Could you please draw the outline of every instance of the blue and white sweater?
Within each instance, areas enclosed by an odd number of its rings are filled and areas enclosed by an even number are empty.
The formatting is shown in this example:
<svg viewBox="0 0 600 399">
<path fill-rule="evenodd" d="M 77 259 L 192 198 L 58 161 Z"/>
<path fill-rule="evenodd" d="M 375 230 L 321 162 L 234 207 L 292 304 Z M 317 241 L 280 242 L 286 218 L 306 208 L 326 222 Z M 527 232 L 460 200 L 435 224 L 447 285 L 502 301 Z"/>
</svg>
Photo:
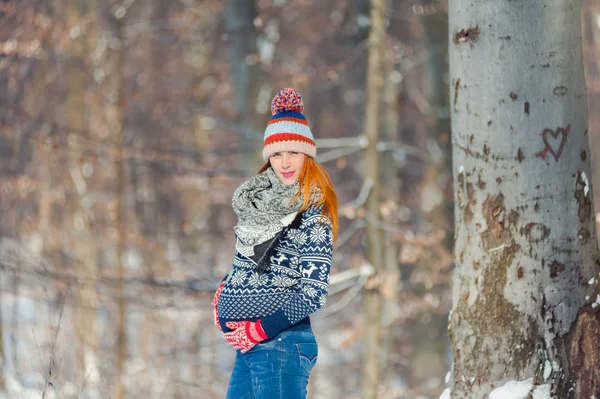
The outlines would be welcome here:
<svg viewBox="0 0 600 399">
<path fill-rule="evenodd" d="M 231 272 L 227 275 L 223 289 L 220 295 L 217 308 L 219 321 L 224 332 L 231 331 L 224 324 L 229 321 L 255 321 L 260 320 L 267 337 L 272 338 L 280 332 L 297 325 L 310 324 L 308 315 L 325 306 L 329 285 L 329 278 L 333 247 L 333 235 L 331 221 L 320 213 L 320 209 L 313 207 L 303 212 L 299 227 L 288 229 L 276 246 L 269 261 L 269 268 L 261 274 L 257 272 L 255 262 L 236 251 Z"/>
</svg>

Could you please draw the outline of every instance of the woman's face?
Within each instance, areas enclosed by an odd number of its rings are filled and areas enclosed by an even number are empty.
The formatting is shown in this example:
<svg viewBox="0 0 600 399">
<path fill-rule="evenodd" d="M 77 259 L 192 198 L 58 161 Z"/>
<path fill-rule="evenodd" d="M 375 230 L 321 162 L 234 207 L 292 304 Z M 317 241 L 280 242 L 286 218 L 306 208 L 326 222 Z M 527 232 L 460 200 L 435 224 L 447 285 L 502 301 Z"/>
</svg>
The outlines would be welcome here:
<svg viewBox="0 0 600 399">
<path fill-rule="evenodd" d="M 306 155 L 298 152 L 283 151 L 281 152 L 276 152 L 271 155 L 269 159 L 272 168 L 284 185 L 289 186 L 295 184 L 304 165 Z"/>
</svg>

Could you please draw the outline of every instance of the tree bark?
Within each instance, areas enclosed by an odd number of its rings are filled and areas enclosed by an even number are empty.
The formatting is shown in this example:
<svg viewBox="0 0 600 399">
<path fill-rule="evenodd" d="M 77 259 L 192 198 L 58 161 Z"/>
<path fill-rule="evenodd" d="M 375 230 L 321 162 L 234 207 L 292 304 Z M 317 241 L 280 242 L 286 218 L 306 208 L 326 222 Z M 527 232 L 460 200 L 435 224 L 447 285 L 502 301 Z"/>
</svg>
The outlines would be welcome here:
<svg viewBox="0 0 600 399">
<path fill-rule="evenodd" d="M 599 374 L 598 316 L 588 304 L 596 300 L 598 269 L 596 236 L 590 172 L 590 152 L 587 131 L 586 94 L 583 70 L 579 1 L 477 2 L 451 0 L 449 11 L 451 99 L 455 212 L 455 273 L 453 283 L 453 308 L 449 330 L 453 345 L 452 398 L 486 398 L 496 388 L 511 380 L 533 383 L 532 391 L 542 385 L 556 398 L 589 398 L 598 394 Z"/>
<path fill-rule="evenodd" d="M 365 178 L 371 180 L 373 184 L 366 206 L 371 219 L 367 226 L 367 238 L 368 242 L 367 253 L 368 260 L 379 273 L 383 272 L 383 248 L 382 235 L 377 223 L 380 219 L 380 185 L 379 181 L 380 159 L 379 153 L 376 147 L 379 139 L 379 122 L 383 80 L 383 67 L 382 58 L 386 31 L 385 24 L 386 0 L 371 0 L 371 30 L 369 34 L 370 51 L 368 61 L 365 120 L 364 133 L 369 143 L 365 152 Z M 367 286 L 364 299 L 365 327 L 364 333 L 365 347 L 362 382 L 362 399 L 376 399 L 381 373 L 380 361 L 381 351 L 381 319 L 382 299 L 379 284 L 375 283 Z"/>
</svg>

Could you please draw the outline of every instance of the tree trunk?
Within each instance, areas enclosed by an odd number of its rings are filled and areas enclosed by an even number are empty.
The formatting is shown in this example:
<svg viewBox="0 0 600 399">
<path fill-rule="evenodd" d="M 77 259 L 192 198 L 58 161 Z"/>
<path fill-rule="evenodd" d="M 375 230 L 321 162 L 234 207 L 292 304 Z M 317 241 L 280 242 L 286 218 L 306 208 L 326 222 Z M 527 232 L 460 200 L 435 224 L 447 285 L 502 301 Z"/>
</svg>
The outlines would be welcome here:
<svg viewBox="0 0 600 399">
<path fill-rule="evenodd" d="M 4 391 L 6 387 L 5 379 L 6 375 L 6 367 L 7 359 L 4 346 L 4 341 L 2 338 L 0 341 L 0 391 Z M 4 322 L 4 318 L 2 312 L 0 312 L 0 337 L 3 337 L 5 329 Z M 0 275 L 0 283 L 2 283 L 6 274 L 9 273 L 2 272 Z M 0 297 L 0 309 L 4 308 L 3 307 L 3 299 L 1 294 Z"/>
<path fill-rule="evenodd" d="M 116 366 L 113 393 L 115 399 L 123 399 L 125 395 L 125 389 L 123 383 L 123 376 L 127 359 L 127 316 L 127 305 L 124 287 L 124 280 L 126 276 L 125 266 L 123 262 L 123 254 L 125 250 L 126 235 L 125 230 L 126 183 L 124 151 L 124 115 L 125 101 L 124 94 L 125 54 L 125 38 L 123 32 L 123 19 L 117 17 L 115 22 L 116 28 L 115 33 L 120 45 L 116 52 L 116 65 L 114 90 L 117 95 L 117 102 L 110 105 L 113 109 L 111 121 L 111 130 L 117 144 L 116 175 L 116 199 L 115 203 L 116 215 L 117 247 L 116 255 L 117 263 L 117 273 L 116 286 L 118 313 L 117 325 Z"/>
<path fill-rule="evenodd" d="M 535 385 L 530 389 L 549 390 L 555 398 L 589 398 L 598 394 L 600 359 L 598 349 L 600 319 L 587 304 L 596 300 L 598 271 L 596 236 L 592 195 L 584 77 L 583 73 L 579 1 L 476 2 L 451 0 L 449 12 L 451 100 L 455 210 L 455 273 L 453 283 L 453 308 L 449 330 L 453 345 L 452 398 L 486 398 L 496 388 L 511 380 Z"/>
<path fill-rule="evenodd" d="M 364 134 L 369 142 L 365 152 L 365 178 L 371 180 L 373 184 L 367 203 L 367 210 L 371 218 L 367 226 L 367 238 L 368 242 L 367 255 L 368 260 L 379 273 L 383 272 L 383 250 L 382 235 L 377 223 L 380 219 L 380 181 L 379 176 L 380 164 L 379 153 L 376 147 L 379 139 L 379 127 L 380 107 L 382 95 L 383 77 L 382 73 L 383 67 L 382 58 L 386 31 L 385 24 L 386 0 L 371 0 L 371 30 L 369 34 L 370 47 L 367 74 L 367 84 Z M 381 320 L 382 298 L 378 283 L 367 284 L 364 301 L 365 323 L 364 335 L 365 345 L 362 384 L 362 399 L 376 399 L 380 380 L 381 330 Z M 378 281 L 376 276 L 373 281 Z"/>
<path fill-rule="evenodd" d="M 448 115 L 448 86 L 446 82 L 448 67 L 447 60 L 448 50 L 447 39 L 448 25 L 445 0 L 425 0 L 423 5 L 427 11 L 422 20 L 429 57 L 423 68 L 422 83 L 423 91 L 428 107 L 425 117 L 426 139 L 430 154 L 421 180 L 418 184 L 418 228 L 422 235 L 434 236 L 442 232 L 441 244 L 450 252 L 452 244 L 451 232 L 453 205 L 449 199 L 452 188 L 450 128 L 450 121 Z M 447 313 L 450 309 L 432 309 L 423 311 L 410 330 L 411 353 L 408 383 L 414 397 L 437 398 L 443 389 L 445 375 L 448 369 L 447 352 L 448 341 L 445 333 L 447 324 Z M 431 275 L 437 275 L 444 262 L 432 251 L 428 251 L 417 261 L 417 269 L 425 271 Z M 449 290 L 449 286 L 426 287 L 420 283 L 411 287 L 415 295 L 421 296 L 432 293 L 436 296 L 442 296 L 441 290 Z"/>
<path fill-rule="evenodd" d="M 382 379 L 385 386 L 391 386 L 397 377 L 397 371 L 391 362 L 392 356 L 395 352 L 394 347 L 398 319 L 400 312 L 399 296 L 400 284 L 399 251 L 398 244 L 392 234 L 386 233 L 383 237 L 383 259 L 385 274 L 383 311 L 382 330 L 382 348 L 384 371 Z M 387 56 L 384 61 L 385 84 L 383 88 L 382 99 L 383 108 L 381 115 L 382 125 L 380 129 L 386 141 L 393 143 L 398 140 L 399 117 L 398 110 L 398 93 L 400 81 L 400 73 L 397 69 L 393 57 Z M 397 223 L 396 219 L 391 217 L 400 201 L 401 186 L 398 174 L 398 169 L 393 152 L 389 151 L 382 155 L 382 168 L 381 179 L 386 183 L 381 191 L 386 203 L 394 204 L 387 207 L 388 214 L 383 215 L 390 223 Z M 391 46 L 389 42 L 387 48 L 391 52 Z"/>
<path fill-rule="evenodd" d="M 596 55 L 600 47 L 600 27 L 598 24 L 598 19 L 600 16 L 600 4 L 594 0 L 586 0 L 582 2 L 582 28 L 584 48 L 584 55 L 586 51 L 586 46 L 589 53 L 589 57 L 583 57 L 586 62 L 585 68 L 586 74 L 592 79 L 598 79 L 600 74 L 600 64 Z"/>
<path fill-rule="evenodd" d="M 255 0 L 227 0 L 227 28 L 230 39 L 231 56 L 230 60 L 232 79 L 234 86 L 234 103 L 238 122 L 243 126 L 259 131 L 266 126 L 266 120 L 261 120 L 255 111 L 256 103 L 261 81 L 261 72 L 258 54 L 257 43 L 258 33 L 254 24 L 257 14 Z M 244 160 L 243 168 L 249 173 L 256 169 L 259 151 L 253 151 L 250 140 L 243 136 L 240 141 Z"/>
<path fill-rule="evenodd" d="M 596 0 L 583 0 L 581 9 L 582 17 L 583 46 L 584 60 L 585 63 L 584 68 L 586 74 L 588 110 L 596 110 L 600 105 L 600 26 L 597 21 L 600 21 L 600 3 Z M 600 130 L 600 114 L 597 112 L 591 112 L 589 116 L 589 127 L 590 137 L 597 137 Z M 593 156 L 591 163 L 593 176 L 600 176 L 600 160 Z M 595 154 L 600 152 L 600 143 L 596 140 L 592 140 L 591 144 L 592 146 L 591 151 Z M 598 187 L 596 188 L 594 209 L 600 209 Z"/>
<path fill-rule="evenodd" d="M 82 144 L 76 134 L 72 133 L 73 142 L 69 141 L 69 174 L 72 180 L 74 197 L 73 202 L 72 251 L 75 274 L 81 279 L 78 285 L 77 295 L 76 326 L 80 346 L 77 355 L 77 368 L 76 372 L 81 384 L 87 383 L 96 383 L 98 376 L 98 365 L 95 350 L 98 346 L 97 339 L 96 311 L 97 299 L 95 283 L 97 275 L 97 250 L 95 241 L 91 231 L 92 214 L 91 201 L 86 180 L 82 170 L 84 157 L 81 150 Z M 86 66 L 87 49 L 84 34 L 80 33 L 70 40 L 67 83 L 68 93 L 66 108 L 68 125 L 73 132 L 80 134 L 86 129 L 85 106 L 84 96 L 88 82 L 87 77 Z M 80 32 L 85 6 L 82 1 L 74 1 L 68 6 L 68 25 L 72 32 Z"/>
</svg>

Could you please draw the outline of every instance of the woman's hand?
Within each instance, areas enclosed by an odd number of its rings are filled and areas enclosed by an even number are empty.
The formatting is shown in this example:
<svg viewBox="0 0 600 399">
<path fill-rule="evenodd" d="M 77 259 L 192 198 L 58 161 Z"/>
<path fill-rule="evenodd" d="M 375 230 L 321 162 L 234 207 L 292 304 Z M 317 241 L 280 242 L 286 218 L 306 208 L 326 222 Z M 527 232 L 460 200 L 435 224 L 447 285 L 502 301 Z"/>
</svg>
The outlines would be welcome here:
<svg viewBox="0 0 600 399">
<path fill-rule="evenodd" d="M 263 329 L 260 320 L 256 322 L 245 321 L 237 322 L 226 322 L 227 327 L 233 330 L 232 332 L 226 333 L 225 332 L 224 337 L 228 344 L 235 349 L 239 349 L 243 353 L 247 352 L 259 343 L 267 339 L 268 338 Z"/>
</svg>

